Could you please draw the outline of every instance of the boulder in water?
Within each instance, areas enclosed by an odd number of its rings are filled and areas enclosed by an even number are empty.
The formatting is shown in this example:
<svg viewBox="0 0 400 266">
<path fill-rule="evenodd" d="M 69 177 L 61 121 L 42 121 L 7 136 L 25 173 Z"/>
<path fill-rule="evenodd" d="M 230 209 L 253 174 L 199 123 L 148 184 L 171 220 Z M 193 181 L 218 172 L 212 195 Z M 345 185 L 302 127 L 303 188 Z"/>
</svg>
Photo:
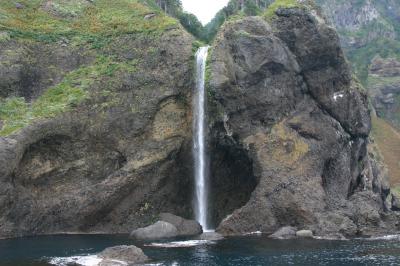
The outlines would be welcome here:
<svg viewBox="0 0 400 266">
<path fill-rule="evenodd" d="M 159 218 L 162 221 L 169 223 L 173 225 L 177 228 L 179 237 L 180 236 L 187 236 L 198 235 L 202 233 L 203 232 L 202 227 L 197 221 L 193 220 L 188 220 L 178 216 L 168 213 L 161 213 Z"/>
<path fill-rule="evenodd" d="M 289 239 L 294 238 L 296 237 L 296 233 L 297 229 L 294 227 L 288 226 L 280 228 L 280 229 L 268 237 L 278 239 Z"/>
<path fill-rule="evenodd" d="M 152 240 L 166 238 L 170 238 L 177 237 L 179 233 L 178 234 L 178 230 L 173 224 L 163 221 L 159 221 L 154 224 L 146 227 L 137 229 L 131 232 L 131 237 L 140 240 Z"/>
<path fill-rule="evenodd" d="M 117 246 L 108 248 L 98 254 L 99 258 L 103 259 L 99 264 L 99 266 L 108 266 L 129 265 L 139 263 L 144 263 L 150 259 L 145 255 L 141 249 L 135 246 L 127 246 L 123 245 L 121 246 Z"/>
</svg>

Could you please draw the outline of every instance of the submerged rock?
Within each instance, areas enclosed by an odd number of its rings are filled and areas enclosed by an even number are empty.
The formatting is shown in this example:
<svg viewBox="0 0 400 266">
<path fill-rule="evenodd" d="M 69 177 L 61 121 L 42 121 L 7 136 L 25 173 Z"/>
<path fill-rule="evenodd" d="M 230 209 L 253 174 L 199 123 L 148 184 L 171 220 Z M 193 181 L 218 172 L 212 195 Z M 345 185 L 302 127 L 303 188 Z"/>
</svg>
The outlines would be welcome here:
<svg viewBox="0 0 400 266">
<path fill-rule="evenodd" d="M 134 246 L 127 246 L 123 245 L 121 246 L 117 246 L 108 248 L 98 254 L 99 258 L 103 259 L 99 264 L 99 266 L 111 266 L 128 265 L 147 262 L 149 259 L 143 252 L 141 249 Z"/>
<path fill-rule="evenodd" d="M 166 238 L 170 238 L 177 237 L 179 234 L 178 229 L 172 224 L 167 222 L 161 221 L 159 221 L 154 224 L 146 227 L 137 229 L 131 232 L 130 236 L 133 238 L 140 240 L 152 240 Z"/>
<path fill-rule="evenodd" d="M 268 237 L 278 239 L 289 239 L 294 238 L 296 237 L 296 233 L 297 229 L 295 227 L 287 226 L 288 227 L 283 227 L 281 228 L 277 231 Z"/>
<path fill-rule="evenodd" d="M 197 221 L 193 220 L 188 220 L 178 216 L 168 213 L 161 213 L 159 217 L 161 221 L 167 222 L 173 225 L 177 228 L 179 237 L 180 236 L 187 236 L 198 235 L 202 233 L 203 231 L 201 226 Z"/>
</svg>

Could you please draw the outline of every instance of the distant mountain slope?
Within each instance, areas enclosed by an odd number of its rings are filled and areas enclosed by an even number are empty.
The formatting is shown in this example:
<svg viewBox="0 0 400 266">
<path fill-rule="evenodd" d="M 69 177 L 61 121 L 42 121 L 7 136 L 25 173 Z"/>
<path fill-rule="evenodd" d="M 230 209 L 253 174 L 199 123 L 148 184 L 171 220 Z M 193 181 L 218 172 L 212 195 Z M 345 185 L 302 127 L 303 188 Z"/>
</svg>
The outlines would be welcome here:
<svg viewBox="0 0 400 266">
<path fill-rule="evenodd" d="M 398 129 L 400 129 L 400 1 L 396 0 L 353 0 L 349 1 L 337 0 L 316 0 L 322 8 L 327 16 L 335 26 L 340 34 L 342 45 L 353 68 L 362 83 L 367 87 L 370 92 L 374 106 L 377 110 L 378 116 L 385 119 Z"/>
<path fill-rule="evenodd" d="M 326 15 L 338 30 L 343 47 L 356 75 L 368 90 L 372 104 L 378 116 L 373 119 L 373 134 L 389 170 L 392 185 L 395 186 L 400 184 L 400 98 L 400 0 L 352 0 L 348 1 L 338 0 L 316 0 Z"/>
<path fill-rule="evenodd" d="M 379 118 L 375 116 L 376 117 L 372 117 L 372 123 L 373 127 L 372 134 L 375 140 L 378 145 L 381 152 L 384 157 L 384 160 L 388 168 L 391 184 L 396 187 L 400 187 L 400 163 L 399 159 L 400 153 L 400 134 L 384 120 Z"/>
</svg>

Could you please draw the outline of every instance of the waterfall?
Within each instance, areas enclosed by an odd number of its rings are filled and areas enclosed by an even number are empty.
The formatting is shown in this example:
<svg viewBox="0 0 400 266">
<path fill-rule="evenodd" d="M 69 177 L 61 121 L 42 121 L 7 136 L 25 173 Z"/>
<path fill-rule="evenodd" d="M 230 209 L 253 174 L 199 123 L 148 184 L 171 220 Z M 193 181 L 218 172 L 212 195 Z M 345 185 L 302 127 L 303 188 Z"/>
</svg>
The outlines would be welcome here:
<svg viewBox="0 0 400 266">
<path fill-rule="evenodd" d="M 205 81 L 206 63 L 209 47 L 201 47 L 196 54 L 196 90 L 194 94 L 193 127 L 193 149 L 195 168 L 195 213 L 196 219 L 202 226 L 204 231 L 208 230 L 208 219 L 207 215 L 208 207 L 208 172 L 205 139 L 205 127 L 206 123 L 205 108 L 206 93 L 205 88 Z"/>
</svg>

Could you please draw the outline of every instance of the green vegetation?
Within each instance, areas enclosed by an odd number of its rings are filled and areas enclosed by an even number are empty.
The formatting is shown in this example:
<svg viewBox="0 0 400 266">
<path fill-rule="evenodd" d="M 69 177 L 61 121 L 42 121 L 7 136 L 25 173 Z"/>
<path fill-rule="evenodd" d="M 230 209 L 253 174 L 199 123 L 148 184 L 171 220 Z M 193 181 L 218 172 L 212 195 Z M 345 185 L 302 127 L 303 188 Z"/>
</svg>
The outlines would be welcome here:
<svg viewBox="0 0 400 266">
<path fill-rule="evenodd" d="M 391 179 L 390 182 L 392 186 L 400 187 L 400 133 L 399 133 L 383 119 L 376 117 L 372 117 L 372 134 L 384 158 L 384 161 L 387 166 L 389 171 L 389 175 Z"/>
<path fill-rule="evenodd" d="M 364 86 L 366 86 L 368 81 L 369 66 L 373 58 L 377 55 L 379 55 L 383 58 L 390 58 L 388 57 L 396 58 L 400 60 L 400 41 L 389 39 L 384 38 L 380 38 L 372 41 L 366 44 L 365 46 L 354 49 L 347 49 L 346 52 L 348 58 L 352 65 L 354 71 Z M 345 36 L 343 32 L 339 32 L 341 35 Z"/>
<path fill-rule="evenodd" d="M 25 126 L 29 123 L 30 117 L 29 118 L 30 113 L 28 112 L 29 108 L 25 102 L 24 98 L 19 98 L 13 97 L 15 98 L 11 98 L 1 101 L 0 102 L 0 120 L 4 121 L 5 125 L 3 127 L 0 132 L 0 136 L 6 136 L 15 131 Z"/>
<path fill-rule="evenodd" d="M 377 88 L 382 87 L 388 85 L 395 84 L 399 84 L 400 82 L 400 77 L 397 76 L 393 77 L 386 77 L 371 75 L 368 76 L 368 82 L 367 80 L 368 87 L 373 88 Z"/>
<path fill-rule="evenodd" d="M 211 42 L 215 37 L 220 28 L 224 23 L 226 21 L 239 19 L 248 16 L 260 15 L 274 0 L 249 0 L 245 1 L 237 0 L 231 0 L 226 7 L 219 11 L 211 22 L 205 25 L 203 34 L 202 39 L 207 42 Z"/>
<path fill-rule="evenodd" d="M 301 7 L 302 5 L 297 2 L 299 1 L 295 0 L 277 0 L 269 6 L 265 12 L 264 17 L 268 20 L 269 20 L 274 16 L 277 9 L 282 8 L 288 8 Z"/>
<path fill-rule="evenodd" d="M 4 124 L 0 131 L 0 136 L 6 136 L 30 124 L 30 122 L 37 119 L 54 117 L 59 114 L 77 106 L 81 102 L 89 97 L 88 88 L 102 77 L 113 77 L 118 71 L 131 72 L 135 72 L 136 61 L 120 63 L 111 57 L 100 56 L 92 65 L 82 67 L 67 74 L 61 83 L 49 89 L 35 101 L 31 103 L 25 102 L 24 98 L 18 98 L 14 97 L 0 100 L 0 119 Z"/>
<path fill-rule="evenodd" d="M 166 15 L 161 11 L 155 11 L 138 0 L 122 0 L 116 1 L 111 4 L 109 0 L 97 0 L 92 4 L 87 1 L 77 0 L 70 1 L 64 0 L 22 0 L 18 2 L 25 6 L 21 9 L 16 9 L 14 1 L 0 1 L 0 30 L 9 32 L 11 37 L 16 37 L 34 39 L 41 41 L 55 41 L 61 38 L 73 38 L 85 41 L 89 41 L 95 39 L 123 34 L 159 34 L 169 28 L 177 26 L 177 21 Z M 148 20 L 144 19 L 145 15 L 156 12 L 156 16 Z"/>
<path fill-rule="evenodd" d="M 399 186 L 392 188 L 392 193 L 398 197 L 400 197 L 400 186 Z"/>
</svg>

